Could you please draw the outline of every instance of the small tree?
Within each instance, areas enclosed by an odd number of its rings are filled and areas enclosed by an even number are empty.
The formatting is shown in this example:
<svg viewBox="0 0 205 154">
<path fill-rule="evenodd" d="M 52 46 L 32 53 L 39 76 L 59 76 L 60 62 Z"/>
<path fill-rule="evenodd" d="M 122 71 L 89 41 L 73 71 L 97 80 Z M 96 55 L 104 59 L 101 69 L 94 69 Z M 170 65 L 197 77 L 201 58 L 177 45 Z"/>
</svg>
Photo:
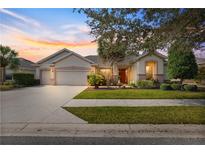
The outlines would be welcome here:
<svg viewBox="0 0 205 154">
<path fill-rule="evenodd" d="M 181 83 L 182 83 L 184 79 L 193 79 L 197 74 L 198 69 L 195 57 L 193 53 L 192 49 L 189 45 L 189 44 L 183 41 L 176 41 L 170 48 L 169 52 L 168 53 L 168 74 L 169 78 L 180 79 Z"/>
<path fill-rule="evenodd" d="M 4 82 L 5 80 L 6 72 L 6 68 L 8 65 L 10 69 L 14 69 L 18 68 L 19 62 L 18 58 L 17 57 L 18 53 L 14 50 L 13 51 L 10 47 L 6 46 L 0 45 L 0 74 L 1 78 L 0 79 L 0 83 Z"/>
</svg>

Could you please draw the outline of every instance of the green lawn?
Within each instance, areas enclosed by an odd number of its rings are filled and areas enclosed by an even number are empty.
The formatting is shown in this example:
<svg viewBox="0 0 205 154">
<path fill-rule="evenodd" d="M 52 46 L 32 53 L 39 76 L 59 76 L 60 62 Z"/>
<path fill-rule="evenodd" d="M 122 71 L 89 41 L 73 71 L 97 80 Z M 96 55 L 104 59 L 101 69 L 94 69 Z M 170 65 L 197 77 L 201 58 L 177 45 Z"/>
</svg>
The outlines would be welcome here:
<svg viewBox="0 0 205 154">
<path fill-rule="evenodd" d="M 155 89 L 116 89 L 106 90 L 96 89 L 98 90 L 92 89 L 87 89 L 85 90 L 73 98 L 76 99 L 204 99 L 205 97 L 205 92 L 194 92 L 176 91 L 166 91 Z"/>
<path fill-rule="evenodd" d="M 160 106 L 162 107 L 66 107 L 65 109 L 70 112 L 79 117 L 93 124 L 205 124 L 205 107 L 199 106 L 173 106 L 165 107 Z"/>
</svg>

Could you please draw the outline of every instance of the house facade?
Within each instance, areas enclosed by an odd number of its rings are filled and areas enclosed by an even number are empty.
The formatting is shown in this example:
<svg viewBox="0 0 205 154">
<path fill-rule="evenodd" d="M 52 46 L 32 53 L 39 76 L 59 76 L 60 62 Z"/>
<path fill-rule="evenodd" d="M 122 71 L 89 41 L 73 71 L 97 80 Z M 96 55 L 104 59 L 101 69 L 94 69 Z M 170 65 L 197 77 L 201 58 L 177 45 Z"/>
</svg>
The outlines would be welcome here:
<svg viewBox="0 0 205 154">
<path fill-rule="evenodd" d="M 157 52 L 150 53 L 145 51 L 142 55 L 138 56 L 133 55 L 125 57 L 124 59 L 120 61 L 115 63 L 111 66 L 108 62 L 104 62 L 97 56 L 87 56 L 86 58 L 94 61 L 95 62 L 92 66 L 94 71 L 102 74 L 107 78 L 109 78 L 113 76 L 118 76 L 120 80 L 121 83 L 127 84 L 131 82 L 135 82 L 138 80 L 157 80 L 161 82 L 163 82 L 166 78 L 167 80 L 166 69 L 166 64 L 167 66 L 166 58 L 165 56 Z"/>
<path fill-rule="evenodd" d="M 166 57 L 158 52 L 148 53 L 144 53 L 139 56 L 127 56 L 124 60 L 117 62 L 112 65 L 110 63 L 103 61 L 100 57 L 96 56 L 88 56 L 84 57 L 74 52 L 67 49 L 63 49 L 41 60 L 35 65 L 36 69 L 36 79 L 40 79 L 41 83 L 47 85 L 87 85 L 87 75 L 92 72 L 95 73 L 100 73 L 104 75 L 108 79 L 115 77 L 118 77 L 121 83 L 127 84 L 131 82 L 135 82 L 138 80 L 153 79 L 162 82 L 166 79 Z"/>
</svg>

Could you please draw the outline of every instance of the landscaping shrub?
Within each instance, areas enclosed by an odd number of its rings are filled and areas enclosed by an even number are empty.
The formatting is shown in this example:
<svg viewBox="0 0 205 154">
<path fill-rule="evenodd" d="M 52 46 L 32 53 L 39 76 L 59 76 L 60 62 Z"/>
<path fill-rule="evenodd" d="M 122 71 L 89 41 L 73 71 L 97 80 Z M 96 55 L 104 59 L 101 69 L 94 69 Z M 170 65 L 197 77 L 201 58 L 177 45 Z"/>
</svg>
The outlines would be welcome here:
<svg viewBox="0 0 205 154">
<path fill-rule="evenodd" d="M 130 81 L 132 82 L 129 82 L 128 86 L 133 87 L 133 88 L 137 87 L 137 85 L 134 81 Z"/>
<path fill-rule="evenodd" d="M 94 86 L 96 87 L 94 88 L 98 88 L 98 86 L 103 85 L 107 84 L 106 83 L 105 77 L 103 75 L 99 74 L 89 74 L 87 77 L 89 85 Z"/>
<path fill-rule="evenodd" d="M 118 84 L 118 79 L 119 77 L 115 75 L 115 76 L 110 77 L 112 78 L 106 79 L 105 85 L 106 84 L 108 86 L 117 86 Z"/>
<path fill-rule="evenodd" d="M 14 87 L 14 85 L 0 85 L 0 91 L 4 91 L 13 89 Z"/>
<path fill-rule="evenodd" d="M 34 85 L 40 85 L 40 79 L 34 79 Z"/>
<path fill-rule="evenodd" d="M 139 88 L 141 88 L 144 89 L 142 88 L 147 89 L 157 88 L 158 82 L 159 81 L 149 80 L 140 80 L 138 81 L 137 82 L 137 87 Z"/>
<path fill-rule="evenodd" d="M 35 81 L 34 76 L 34 74 L 24 73 L 14 73 L 13 76 L 13 80 L 14 80 L 16 84 L 26 86 L 31 86 L 36 85 L 34 84 L 38 81 Z"/>
<path fill-rule="evenodd" d="M 184 85 L 183 87 L 185 91 L 197 91 L 197 88 L 199 88 L 195 85 Z"/>
<path fill-rule="evenodd" d="M 171 84 L 171 80 L 164 80 L 164 83 Z"/>
<path fill-rule="evenodd" d="M 3 85 L 14 85 L 15 84 L 14 81 L 7 81 L 3 82 Z"/>
<path fill-rule="evenodd" d="M 164 83 L 160 85 L 160 89 L 163 90 L 172 90 L 172 88 L 170 84 Z"/>
<path fill-rule="evenodd" d="M 181 84 L 179 84 L 173 83 L 172 85 L 171 83 L 171 88 L 174 90 L 181 90 Z"/>
</svg>

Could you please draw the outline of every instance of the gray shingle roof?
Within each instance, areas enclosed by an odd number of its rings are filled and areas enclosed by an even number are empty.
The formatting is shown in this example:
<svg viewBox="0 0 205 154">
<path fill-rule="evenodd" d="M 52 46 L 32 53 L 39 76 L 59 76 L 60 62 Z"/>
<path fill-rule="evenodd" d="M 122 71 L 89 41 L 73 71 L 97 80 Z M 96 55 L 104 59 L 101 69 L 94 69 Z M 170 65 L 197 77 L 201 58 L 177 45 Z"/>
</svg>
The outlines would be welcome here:
<svg viewBox="0 0 205 154">
<path fill-rule="evenodd" d="M 197 64 L 205 64 L 205 58 L 196 58 Z"/>
<path fill-rule="evenodd" d="M 32 65 L 35 64 L 35 63 L 29 60 L 23 58 L 19 58 L 20 67 L 19 65 L 19 67 L 27 68 L 34 69 L 36 68 Z"/>
<path fill-rule="evenodd" d="M 85 58 L 90 60 L 94 62 L 95 63 L 97 63 L 97 60 L 99 56 L 97 55 L 87 55 L 89 56 L 85 56 Z"/>
</svg>

